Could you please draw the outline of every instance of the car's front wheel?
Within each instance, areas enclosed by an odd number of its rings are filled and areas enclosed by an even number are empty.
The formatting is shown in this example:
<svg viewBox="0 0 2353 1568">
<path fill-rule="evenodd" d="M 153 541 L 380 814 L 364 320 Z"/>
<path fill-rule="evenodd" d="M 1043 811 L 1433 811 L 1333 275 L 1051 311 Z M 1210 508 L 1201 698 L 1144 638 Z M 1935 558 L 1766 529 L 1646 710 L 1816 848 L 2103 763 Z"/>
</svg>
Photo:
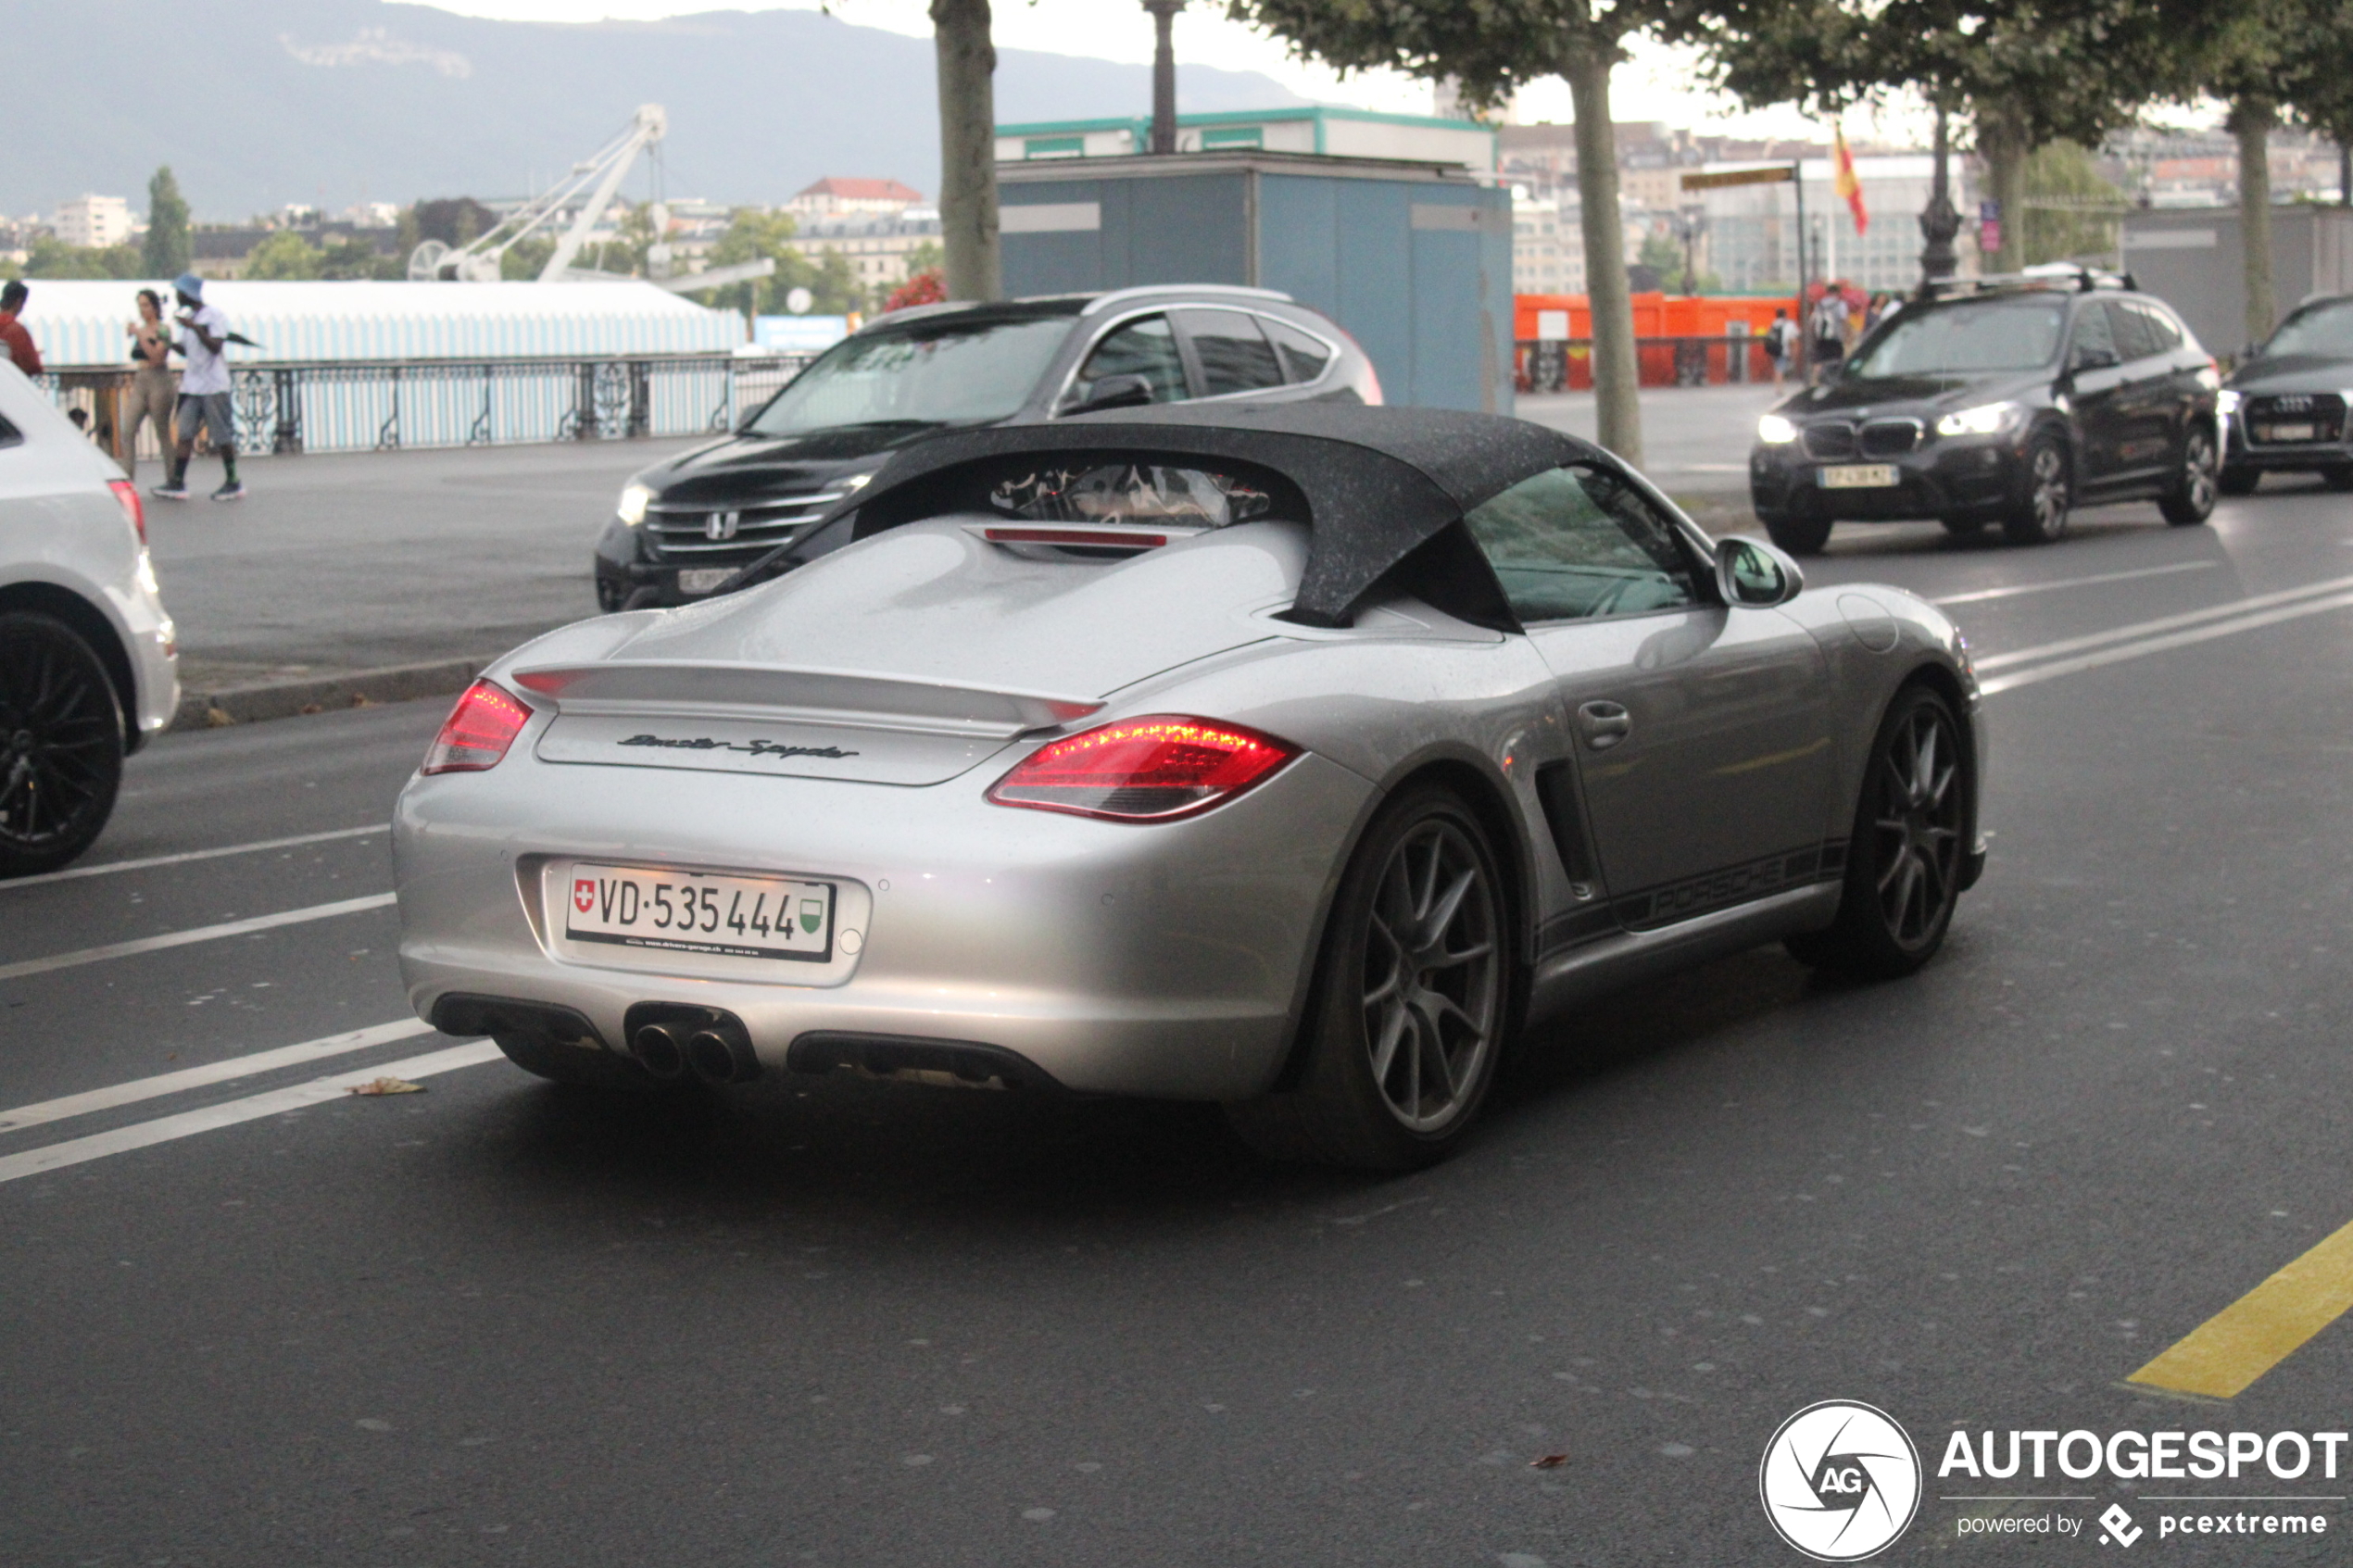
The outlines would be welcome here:
<svg viewBox="0 0 2353 1568">
<path fill-rule="evenodd" d="M 2065 533 L 2071 502 L 2068 456 L 2057 435 L 2047 431 L 2033 437 L 2026 456 L 2023 487 L 2002 523 L 2007 539 L 2015 546 L 2052 543 Z"/>
<path fill-rule="evenodd" d="M 2194 424 L 2184 436 L 2181 468 L 2171 489 L 2159 499 L 2160 511 L 2169 523 L 2175 526 L 2193 526 L 2204 523 L 2210 516 L 2216 504 L 2218 458 L 2213 433 L 2200 424 Z"/>
<path fill-rule="evenodd" d="M 1341 882 L 1327 928 L 1294 1086 L 1227 1109 L 1230 1123 L 1245 1141 L 1269 1157 L 1390 1171 L 1418 1168 L 1442 1157 L 1459 1144 L 1487 1097 L 1511 1022 L 1513 972 L 1505 897 L 1488 832 L 1454 794 L 1438 787 L 1417 787 L 1401 794 L 1370 826 Z"/>
<path fill-rule="evenodd" d="M 1958 723 L 1946 700 L 1926 686 L 1913 685 L 1898 693 L 1874 740 L 1847 851 L 1843 889 L 1836 921 L 1828 930 L 1793 937 L 1786 944 L 1793 956 L 1806 964 L 1865 976 L 1895 977 L 1913 972 L 1931 958 L 1944 942 L 1960 893 L 1973 784 L 1961 747 Z"/>
<path fill-rule="evenodd" d="M 0 878 L 36 874 L 61 868 L 85 851 L 105 827 L 120 787 L 125 753 L 124 723 L 116 691 L 97 654 L 71 627 L 46 614 L 19 611 L 0 614 Z"/>
</svg>

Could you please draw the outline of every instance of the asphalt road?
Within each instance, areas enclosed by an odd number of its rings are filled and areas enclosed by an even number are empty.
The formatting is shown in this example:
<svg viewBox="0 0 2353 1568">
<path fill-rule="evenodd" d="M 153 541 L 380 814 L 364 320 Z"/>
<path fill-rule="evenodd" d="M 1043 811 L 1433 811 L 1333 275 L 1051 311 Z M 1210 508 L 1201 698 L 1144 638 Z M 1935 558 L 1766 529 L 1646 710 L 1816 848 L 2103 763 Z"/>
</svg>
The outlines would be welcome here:
<svg viewBox="0 0 2353 1568">
<path fill-rule="evenodd" d="M 1976 1483 L 1932 1474 L 1954 1428 L 2344 1430 L 2353 1333 L 2337 1322 L 2227 1402 L 2164 1399 L 2120 1380 L 2353 1219 L 2345 954 L 2353 809 L 2353 515 L 2341 496 L 2268 490 L 2184 531 L 2137 507 L 2084 514 L 2073 539 L 2034 552 L 1951 546 L 1937 529 L 1843 530 L 1814 581 L 1890 580 L 1953 603 L 1993 685 L 1992 862 L 1934 966 L 1899 985 L 1827 985 L 1768 948 L 1615 998 L 1541 1037 L 1473 1145 L 1437 1171 L 1385 1181 L 1256 1164 L 1204 1109 L 788 1082 L 664 1111 L 582 1100 L 434 1035 L 232 1063 L 402 1019 L 382 822 L 440 713 L 434 702 L 164 738 L 136 761 L 118 820 L 78 876 L 0 888 L 0 1555 L 14 1564 L 1537 1564 L 1792 1563 L 1757 1506 L 1758 1455 L 1782 1419 L 1817 1399 L 1867 1399 L 1903 1421 L 1932 1467 L 1919 1521 L 1889 1556 L 2040 1565 L 2096 1556 L 2095 1515 L 2121 1502 L 2165 1562 L 2343 1562 L 2342 1500 L 2217 1506 L 2325 1516 L 2326 1537 L 2158 1538 L 2162 1494 L 2343 1497 L 2345 1481 Z M 422 1094 L 362 1099 L 308 1085 L 422 1059 Z M 2071 1518 L 2078 1537 L 1959 1536 L 1961 1519 Z M 365 907 L 166 946 L 157 939 L 358 900 Z M 349 829 L 349 836 L 142 866 L 139 862 Z M 2066 1494 L 2082 1501 L 1944 1501 L 1980 1493 Z"/>
</svg>

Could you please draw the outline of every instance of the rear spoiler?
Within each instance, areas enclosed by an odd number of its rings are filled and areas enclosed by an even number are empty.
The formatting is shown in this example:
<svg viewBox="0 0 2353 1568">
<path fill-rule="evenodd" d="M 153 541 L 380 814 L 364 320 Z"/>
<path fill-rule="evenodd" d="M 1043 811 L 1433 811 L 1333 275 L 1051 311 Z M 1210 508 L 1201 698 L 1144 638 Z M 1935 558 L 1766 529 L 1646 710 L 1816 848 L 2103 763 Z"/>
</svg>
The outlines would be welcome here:
<svg viewBox="0 0 2353 1568">
<path fill-rule="evenodd" d="M 521 669 L 510 677 L 520 688 L 553 699 L 560 711 L 619 714 L 652 709 L 738 710 L 825 721 L 1008 737 L 1030 731 L 1059 727 L 1101 709 L 1101 700 L 1038 693 L 967 687 L 835 671 L 757 665 L 618 661 L 595 664 Z"/>
</svg>

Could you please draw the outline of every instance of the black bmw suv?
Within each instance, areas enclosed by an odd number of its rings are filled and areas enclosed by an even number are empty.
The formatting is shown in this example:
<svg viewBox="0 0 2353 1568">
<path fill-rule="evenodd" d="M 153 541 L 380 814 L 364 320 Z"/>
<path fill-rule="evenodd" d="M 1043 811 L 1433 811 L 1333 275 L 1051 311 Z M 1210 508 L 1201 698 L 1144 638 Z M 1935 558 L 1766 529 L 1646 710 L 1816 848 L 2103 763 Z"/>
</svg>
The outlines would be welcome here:
<svg viewBox="0 0 2353 1568">
<path fill-rule="evenodd" d="M 1213 285 L 1159 285 L 1098 295 L 917 307 L 885 316 L 827 350 L 728 436 L 646 469 L 630 481 L 595 550 L 598 601 L 606 609 L 676 605 L 704 596 L 739 567 L 790 538 L 825 508 L 867 482 L 893 450 L 947 427 L 1043 420 L 1084 411 L 1186 400 L 1381 402 L 1374 368 L 1346 332 L 1325 316 L 1273 291 Z"/>
<path fill-rule="evenodd" d="M 1797 555 L 1820 551 L 1834 522 L 1937 519 L 1958 536 L 1997 522 L 2012 544 L 2038 544 L 2059 537 L 2073 506 L 2154 497 L 2169 523 L 2195 526 L 2210 515 L 2217 495 L 2219 370 L 2171 307 L 2120 278 L 2072 269 L 1945 285 L 1934 298 L 1906 303 L 1861 342 L 1836 374 L 1761 417 L 1749 467 L 1753 506 L 1774 543 Z"/>
<path fill-rule="evenodd" d="M 2318 472 L 2332 490 L 2353 490 L 2353 429 L 2348 429 L 2347 414 L 2353 398 L 2353 296 L 2333 295 L 2306 301 L 2235 369 L 2221 395 L 2227 438 L 2220 487 L 2225 495 L 2252 494 L 2266 472 Z"/>
</svg>

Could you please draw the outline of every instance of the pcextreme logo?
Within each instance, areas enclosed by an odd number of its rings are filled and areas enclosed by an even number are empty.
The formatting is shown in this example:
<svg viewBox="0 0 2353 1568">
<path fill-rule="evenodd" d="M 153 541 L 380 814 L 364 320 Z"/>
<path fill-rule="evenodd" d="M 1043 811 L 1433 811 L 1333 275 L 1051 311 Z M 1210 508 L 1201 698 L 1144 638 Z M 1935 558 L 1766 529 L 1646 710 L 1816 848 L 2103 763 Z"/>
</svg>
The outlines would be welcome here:
<svg viewBox="0 0 2353 1568">
<path fill-rule="evenodd" d="M 1781 1537 L 1798 1552 L 1821 1562 L 1848 1562 L 1869 1558 L 1895 1541 L 1912 1523 L 1921 1499 L 1922 1465 L 1910 1437 L 1894 1419 L 1873 1406 L 1854 1401 L 1830 1400 L 1806 1407 L 1786 1420 L 1768 1441 L 1759 1469 L 1759 1492 L 1767 1516 Z"/>
</svg>

